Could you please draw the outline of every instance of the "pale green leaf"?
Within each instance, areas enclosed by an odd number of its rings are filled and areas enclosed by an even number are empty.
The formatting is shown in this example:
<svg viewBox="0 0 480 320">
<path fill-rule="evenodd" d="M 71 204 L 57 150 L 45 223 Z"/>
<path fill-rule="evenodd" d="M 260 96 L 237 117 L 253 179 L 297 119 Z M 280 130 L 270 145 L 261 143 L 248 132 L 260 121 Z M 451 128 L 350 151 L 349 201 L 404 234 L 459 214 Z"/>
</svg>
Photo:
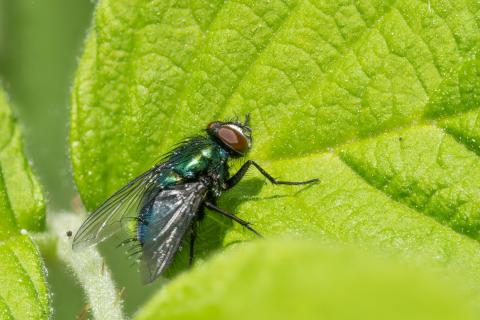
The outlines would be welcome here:
<svg viewBox="0 0 480 320">
<path fill-rule="evenodd" d="M 373 245 L 418 258 L 449 273 L 464 274 L 480 298 L 480 234 L 480 187 L 480 127 L 477 119 L 480 100 L 480 3 L 474 0 L 454 1 L 202 1 L 176 2 L 129 0 L 102 0 L 99 4 L 73 89 L 71 135 L 71 154 L 77 187 L 88 209 L 93 209 L 119 187 L 149 167 L 178 141 L 203 129 L 209 121 L 251 113 L 255 146 L 249 157 L 257 160 L 271 173 L 284 179 L 299 180 L 319 177 L 322 183 L 305 188 L 265 185 L 254 172 L 235 189 L 222 197 L 220 205 L 250 222 L 263 234 L 322 234 L 342 241 Z M 239 226 L 208 213 L 209 219 L 201 226 L 198 252 L 204 253 L 236 241 L 254 238 Z"/>
<path fill-rule="evenodd" d="M 423 270 L 419 271 L 398 263 L 387 262 L 357 249 L 325 246 L 318 243 L 279 241 L 235 248 L 217 257 L 186 274 L 181 275 L 154 296 L 136 316 L 135 320 L 188 319 L 231 319 L 329 319 L 333 320 L 362 319 L 410 319 L 474 319 L 472 310 L 463 300 L 459 290 L 445 283 L 437 282 L 437 278 Z"/>
<path fill-rule="evenodd" d="M 46 271 L 37 248 L 29 237 L 28 232 L 41 230 L 44 226 L 45 204 L 38 183 L 35 179 L 24 155 L 19 129 L 12 117 L 5 95 L 0 87 L 0 229 L 0 318 L 5 319 L 47 319 L 51 316 L 50 302 L 47 285 L 45 280 Z"/>
</svg>

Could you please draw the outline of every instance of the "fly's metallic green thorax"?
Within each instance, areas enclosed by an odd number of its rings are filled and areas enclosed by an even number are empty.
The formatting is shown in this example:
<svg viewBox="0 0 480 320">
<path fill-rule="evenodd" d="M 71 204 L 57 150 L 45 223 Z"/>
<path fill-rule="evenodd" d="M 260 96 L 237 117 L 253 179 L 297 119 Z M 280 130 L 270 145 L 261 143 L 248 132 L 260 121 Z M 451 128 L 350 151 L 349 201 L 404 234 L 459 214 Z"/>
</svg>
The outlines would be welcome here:
<svg viewBox="0 0 480 320">
<path fill-rule="evenodd" d="M 177 151 L 175 153 L 172 157 L 174 159 L 174 163 L 173 167 L 178 173 L 186 178 L 194 178 L 201 174 L 209 173 L 225 166 L 228 159 L 228 153 L 218 145 L 218 144 L 207 137 L 203 138 L 203 137 L 189 141 Z"/>
<path fill-rule="evenodd" d="M 235 121 L 223 122 L 217 121 L 209 123 L 204 135 L 190 138 L 180 144 L 172 151 L 164 157 L 162 161 L 121 188 L 91 214 L 76 233 L 73 242 L 73 248 L 86 247 L 101 242 L 122 230 L 129 231 L 133 221 L 136 229 L 134 236 L 126 240 L 121 244 L 133 244 L 137 254 L 141 254 L 142 275 L 146 283 L 153 281 L 170 265 L 179 249 L 182 240 L 190 234 L 190 262 L 192 262 L 197 223 L 203 218 L 205 208 L 234 220 L 249 230 L 259 235 L 247 222 L 234 215 L 216 207 L 216 199 L 221 196 L 222 192 L 235 186 L 242 178 L 251 166 L 255 167 L 270 181 L 275 184 L 288 184 L 292 185 L 312 183 L 318 179 L 299 182 L 277 181 L 253 160 L 248 160 L 233 176 L 229 176 L 228 167 L 229 158 L 244 157 L 253 145 L 248 115 L 243 123 Z"/>
<path fill-rule="evenodd" d="M 164 187 L 182 182 L 194 181 L 201 178 L 207 183 L 211 184 L 212 190 L 217 197 L 221 194 L 221 185 L 229 178 L 228 167 L 228 160 L 230 156 L 229 152 L 217 142 L 209 136 L 198 136 L 187 140 L 171 152 L 165 163 L 162 164 L 160 168 L 161 173 L 157 182 Z"/>
</svg>

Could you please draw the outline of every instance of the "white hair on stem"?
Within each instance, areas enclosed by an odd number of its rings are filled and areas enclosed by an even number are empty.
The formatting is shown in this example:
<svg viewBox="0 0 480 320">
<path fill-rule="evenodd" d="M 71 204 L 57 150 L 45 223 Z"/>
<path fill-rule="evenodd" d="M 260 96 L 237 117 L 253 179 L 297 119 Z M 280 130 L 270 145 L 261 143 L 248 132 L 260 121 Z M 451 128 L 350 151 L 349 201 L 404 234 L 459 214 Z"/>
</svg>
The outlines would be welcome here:
<svg viewBox="0 0 480 320">
<path fill-rule="evenodd" d="M 79 215 L 71 213 L 56 214 L 48 223 L 50 231 L 56 235 L 58 240 L 57 245 L 57 255 L 61 261 L 65 263 L 74 273 L 83 288 L 89 306 L 92 312 L 94 319 L 102 319 L 121 320 L 125 319 L 122 309 L 123 304 L 115 287 L 109 270 L 105 265 L 104 260 L 94 247 L 80 250 L 72 252 L 72 237 L 67 236 L 67 231 L 72 230 L 77 230 L 83 220 Z"/>
</svg>

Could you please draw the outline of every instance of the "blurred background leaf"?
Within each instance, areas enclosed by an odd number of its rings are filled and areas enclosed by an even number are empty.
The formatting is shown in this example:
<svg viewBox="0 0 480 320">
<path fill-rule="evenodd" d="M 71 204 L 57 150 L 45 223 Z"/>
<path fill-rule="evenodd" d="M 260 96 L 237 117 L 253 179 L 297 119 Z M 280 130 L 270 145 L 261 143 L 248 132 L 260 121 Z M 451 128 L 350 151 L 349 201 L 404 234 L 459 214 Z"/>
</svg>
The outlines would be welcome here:
<svg viewBox="0 0 480 320">
<path fill-rule="evenodd" d="M 7 97 L 0 85 L 0 258 L 0 319 L 48 319 L 51 315 L 49 288 L 46 282 L 46 270 L 37 248 L 28 234 L 32 231 L 42 231 L 45 227 L 45 202 L 36 178 L 33 174 L 23 152 L 23 144 L 20 129 L 12 115 Z"/>
<path fill-rule="evenodd" d="M 74 191 L 67 149 L 69 97 L 73 74 L 77 64 L 77 59 L 90 23 L 94 5 L 91 0 L 68 0 L 20 1 L 0 0 L 0 78 L 11 97 L 15 114 L 19 116 L 19 121 L 23 128 L 26 151 L 46 193 L 49 211 L 70 208 Z M 65 267 L 58 262 L 54 256 L 46 255 L 46 261 L 49 272 L 48 279 L 53 292 L 53 305 L 57 319 L 71 319 L 77 315 L 84 305 L 81 291 Z"/>
<path fill-rule="evenodd" d="M 358 248 L 330 245 L 320 242 L 291 240 L 257 241 L 252 244 L 235 246 L 174 280 L 145 305 L 136 316 L 135 320 L 188 319 L 208 320 L 273 319 L 277 320 L 304 319 L 355 320 L 359 319 L 378 320 L 408 320 L 474 319 L 474 312 L 462 290 L 449 283 L 442 283 L 434 273 L 384 259 Z"/>
<path fill-rule="evenodd" d="M 0 0 L 0 77 L 10 95 L 17 113 L 24 128 L 27 151 L 47 193 L 49 209 L 69 209 L 74 192 L 66 143 L 68 134 L 69 95 L 74 72 L 77 65 L 77 58 L 90 23 L 94 4 L 91 0 L 68 0 L 18 1 Z"/>
</svg>

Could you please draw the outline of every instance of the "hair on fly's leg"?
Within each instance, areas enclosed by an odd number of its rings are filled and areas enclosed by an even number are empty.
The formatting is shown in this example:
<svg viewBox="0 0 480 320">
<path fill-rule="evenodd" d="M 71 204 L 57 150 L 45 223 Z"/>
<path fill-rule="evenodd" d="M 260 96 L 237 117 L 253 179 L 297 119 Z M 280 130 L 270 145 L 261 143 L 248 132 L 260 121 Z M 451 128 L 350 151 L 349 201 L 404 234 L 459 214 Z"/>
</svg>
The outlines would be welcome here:
<svg viewBox="0 0 480 320">
<path fill-rule="evenodd" d="M 138 242 L 138 239 L 135 237 L 130 237 L 132 238 L 128 238 L 120 242 L 116 247 L 116 248 L 123 247 L 127 245 L 129 245 L 133 242 Z"/>
<path fill-rule="evenodd" d="M 117 248 L 122 247 L 126 247 L 124 251 L 127 255 L 128 260 L 129 259 L 137 259 L 142 252 L 143 248 L 142 249 L 142 245 L 139 240 L 135 237 L 131 237 L 122 241 L 116 246 Z"/>
</svg>

